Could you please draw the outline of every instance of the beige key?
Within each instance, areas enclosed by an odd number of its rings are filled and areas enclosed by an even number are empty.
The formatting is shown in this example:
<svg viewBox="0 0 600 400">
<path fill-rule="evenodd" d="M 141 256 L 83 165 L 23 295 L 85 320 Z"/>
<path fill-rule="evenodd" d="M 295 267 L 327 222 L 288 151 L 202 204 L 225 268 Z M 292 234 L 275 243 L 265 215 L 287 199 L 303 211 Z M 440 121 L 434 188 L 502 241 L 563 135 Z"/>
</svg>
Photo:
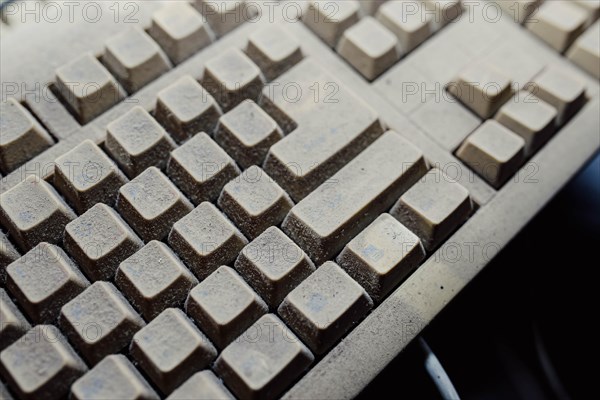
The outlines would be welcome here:
<svg viewBox="0 0 600 400">
<path fill-rule="evenodd" d="M 211 203 L 203 202 L 190 213 L 174 224 L 168 239 L 169 245 L 179 256 L 200 280 L 205 278 L 220 266 L 232 263 L 238 254 L 248 241 L 230 221 Z"/>
<path fill-rule="evenodd" d="M 433 31 L 431 20 L 431 14 L 426 14 L 424 3 L 414 1 L 410 2 L 400 1 L 392 1 L 384 4 L 380 7 L 376 17 L 378 21 L 391 31 L 398 39 L 403 53 L 408 53 L 427 39 Z"/>
<path fill-rule="evenodd" d="M 271 146 L 283 137 L 283 134 L 275 121 L 252 100 L 245 100 L 220 118 L 218 128 L 215 134 L 215 141 L 221 145 L 237 162 L 241 168 L 247 168 L 253 165 L 262 165 L 263 161 Z"/>
<path fill-rule="evenodd" d="M 208 366 L 217 357 L 217 351 L 202 332 L 197 329 L 192 322 L 179 308 L 169 308 L 164 311 L 151 322 L 134 335 L 130 348 L 130 353 L 144 372 L 148 375 L 164 394 L 168 394 L 196 372 Z"/>
<path fill-rule="evenodd" d="M 307 369 L 313 361 L 314 357 L 302 342 L 273 314 L 267 314 L 250 327 L 240 338 L 229 345 L 221 354 L 215 364 L 215 371 L 238 398 L 266 399 L 276 398 Z"/>
<path fill-rule="evenodd" d="M 374 15 L 387 0 L 359 0 L 360 6 L 364 14 L 369 15 Z"/>
<path fill-rule="evenodd" d="M 318 264 L 330 259 L 341 250 L 345 244 L 369 224 L 381 213 L 389 209 L 393 202 L 426 172 L 426 164 L 422 152 L 395 132 L 388 131 L 330 179 L 292 208 L 282 225 L 283 230 Z"/>
<path fill-rule="evenodd" d="M 252 289 L 231 267 L 221 266 L 199 284 L 191 290 L 185 306 L 186 312 L 207 335 L 219 349 L 224 348 L 235 339 L 259 318 L 268 311 L 267 305 Z"/>
<path fill-rule="evenodd" d="M 596 0 L 574 0 L 573 3 L 581 8 L 586 12 L 588 16 L 588 20 L 586 26 L 593 24 L 600 16 L 600 3 Z"/>
<path fill-rule="evenodd" d="M 200 132 L 205 132 L 212 134 L 222 113 L 214 98 L 191 76 L 186 75 L 158 93 L 155 114 L 157 121 L 161 123 L 177 142 L 181 143 Z"/>
<path fill-rule="evenodd" d="M 234 397 L 213 372 L 209 370 L 205 370 L 195 374 L 175 390 L 166 400 L 234 400 Z"/>
<path fill-rule="evenodd" d="M 55 160 L 54 185 L 73 206 L 76 211 L 81 214 L 97 203 L 104 203 L 110 206 L 115 204 L 119 188 L 129 180 L 112 160 L 91 140 L 86 140 Z"/>
<path fill-rule="evenodd" d="M 31 327 L 30 323 L 27 320 L 22 314 L 20 310 L 14 304 L 9 297 L 4 288 L 0 288 L 0 339 L 0 352 L 23 336 Z"/>
<path fill-rule="evenodd" d="M 378 76 L 394 64 L 399 58 L 398 42 L 395 36 L 379 22 L 371 17 L 365 17 L 359 22 L 346 30 L 339 41 L 337 47 L 337 52 L 367 79 L 372 80 Z"/>
<path fill-rule="evenodd" d="M 564 52 L 584 30 L 588 17 L 587 13 L 579 7 L 568 1 L 548 1 L 543 3 L 533 15 L 531 19 L 525 26 L 542 40 L 559 52 Z"/>
<path fill-rule="evenodd" d="M 435 12 L 433 21 L 437 30 L 460 17 L 463 10 L 461 0 L 425 0 L 425 13 Z"/>
<path fill-rule="evenodd" d="M 259 68 L 253 63 L 251 59 L 240 50 L 235 48 L 231 48 L 223 52 L 219 55 L 209 60 L 205 64 L 205 68 L 201 83 L 214 97 L 217 100 L 224 111 L 228 111 L 246 99 L 258 100 L 258 98 L 264 85 L 264 81 Z"/>
<path fill-rule="evenodd" d="M 124 87 L 130 94 L 135 92 L 170 69 L 170 64 L 166 57 L 158 45 L 152 39 L 148 34 L 138 27 L 131 27 L 108 39 L 105 44 L 105 51 L 102 57 L 103 62 Z"/>
<path fill-rule="evenodd" d="M 589 73 L 597 79 L 600 79 L 600 22 L 596 22 L 579 37 L 568 51 L 567 55 L 571 61 Z"/>
<path fill-rule="evenodd" d="M 537 98 L 527 91 L 522 91 L 517 93 L 513 99 L 505 104 L 498 112 L 495 117 L 497 121 L 512 131 L 522 137 L 525 141 L 525 155 L 526 157 L 532 154 L 548 141 L 555 131 L 555 123 L 557 115 L 556 109 L 543 101 Z"/>
<path fill-rule="evenodd" d="M 278 308 L 278 313 L 281 317 L 303 340 L 315 354 L 323 354 L 337 342 L 350 328 L 361 320 L 372 307 L 373 303 L 366 291 L 335 263 L 330 261 L 322 265 L 311 275 L 290 292 Z"/>
<path fill-rule="evenodd" d="M 159 400 L 159 396 L 134 366 L 124 355 L 117 354 L 107 356 L 93 368 L 75 382 L 71 388 L 71 399 L 76 400 L 95 400 L 118 399 Z"/>
<path fill-rule="evenodd" d="M 48 400 L 64 398 L 68 396 L 70 385 L 80 376 L 87 371 L 87 367 L 71 347 L 58 329 L 51 325 L 38 325 L 27 332 L 24 338 L 16 342 L 0 353 L 0 374 L 7 379 L 10 388 L 22 399 Z"/>
<path fill-rule="evenodd" d="M 280 230 L 273 225 L 267 229 L 241 251 L 235 263 L 235 267 L 272 309 L 276 308 L 288 293 L 315 270 L 315 266 L 301 248 L 299 247 Z"/>
<path fill-rule="evenodd" d="M 486 179 L 494 187 L 499 188 L 515 173 L 525 160 L 525 140 L 520 136 L 506 128 L 494 120 L 487 121 L 468 137 L 457 151 L 457 156 L 471 168 Z"/>
<path fill-rule="evenodd" d="M 167 173 L 170 178 L 191 201 L 196 205 L 206 201 L 216 201 L 225 184 L 239 175 L 240 170 L 230 156 L 205 133 L 201 132 L 172 152 L 167 168 Z"/>
<path fill-rule="evenodd" d="M 228 183 L 224 188 L 218 200 L 218 205 L 249 239 L 253 239 L 269 227 L 281 223 L 294 204 L 289 197 L 278 184 L 259 167 L 253 166 L 243 172 L 241 176 Z"/>
<path fill-rule="evenodd" d="M 500 0 L 495 2 L 501 9 L 504 14 L 511 16 L 514 21 L 520 24 L 525 23 L 530 15 L 538 9 L 540 4 L 541 4 L 542 0 Z"/>
<path fill-rule="evenodd" d="M 242 24 L 247 21 L 256 21 L 259 11 L 258 4 L 247 0 L 229 1 L 201 0 L 195 0 L 195 6 L 202 14 L 214 32 L 220 37 L 228 33 Z"/>
<path fill-rule="evenodd" d="M 0 283 L 4 285 L 6 280 L 6 266 L 19 258 L 20 256 L 19 252 L 17 251 L 7 237 L 0 231 Z"/>
<path fill-rule="evenodd" d="M 150 321 L 164 310 L 170 307 L 182 307 L 191 288 L 199 282 L 166 244 L 156 241 L 152 241 L 120 264 L 115 277 L 115 284 L 139 312 L 146 321 Z"/>
<path fill-rule="evenodd" d="M 536 76 L 531 83 L 524 87 L 537 97 L 554 107 L 558 111 L 557 122 L 558 126 L 561 126 L 569 120 L 582 107 L 586 100 L 585 95 L 585 85 L 570 73 L 558 66 L 549 66 Z"/>
<path fill-rule="evenodd" d="M 179 2 L 174 2 L 154 12 L 151 25 L 147 33 L 159 44 L 174 64 L 178 64 L 185 60 L 203 48 L 209 45 L 214 39 L 213 35 L 203 18 L 189 3 Z"/>
<path fill-rule="evenodd" d="M 40 242 L 61 243 L 64 228 L 71 221 L 76 218 L 75 214 L 54 189 L 50 184 L 34 176 L 27 176 L 22 182 L 0 195 L 0 223 L 7 228 L 11 236 L 22 250 L 29 250 Z"/>
<path fill-rule="evenodd" d="M 438 168 L 433 168 L 421 179 L 405 193 L 399 199 L 389 212 L 392 215 L 419 237 L 427 251 L 432 251 L 467 219 L 473 210 L 473 204 L 467 189 L 445 176 Z"/>
<path fill-rule="evenodd" d="M 54 144 L 54 140 L 29 112 L 14 99 L 12 98 L 0 103 L 0 128 L 2 133 L 0 136 L 0 169 L 2 172 L 9 173 L 24 163 Z"/>
<path fill-rule="evenodd" d="M 112 280 L 116 270 L 121 262 L 130 256 L 142 247 L 143 243 L 133 231 L 111 207 L 99 203 L 66 226 L 64 233 L 64 244 L 67 251 L 75 260 L 79 266 L 91 280 Z"/>
<path fill-rule="evenodd" d="M 8 266 L 7 271 L 7 288 L 12 294 L 31 320 L 35 323 L 54 323 L 58 316 L 62 306 L 89 286 L 89 282 L 77 268 L 73 262 L 60 247 L 46 243 L 40 243 L 21 258 Z"/>
<path fill-rule="evenodd" d="M 107 355 L 119 352 L 128 345 L 135 333 L 145 325 L 144 321 L 135 311 L 123 296 L 110 282 L 96 282 L 89 287 L 63 307 L 59 319 L 59 326 L 74 346 L 83 356 L 90 365 L 94 365 Z"/>
<path fill-rule="evenodd" d="M 303 56 L 300 46 L 296 39 L 279 26 L 271 25 L 255 32 L 249 36 L 248 44 L 246 50 L 247 55 L 251 58 L 262 71 L 268 81 L 272 80 L 286 71 L 301 60 Z"/>
<path fill-rule="evenodd" d="M 105 146 L 110 155 L 115 159 L 123 171 L 131 178 L 136 176 L 150 166 L 155 166 L 162 169 L 166 164 L 169 152 L 177 146 L 165 131 L 147 111 L 140 107 L 136 106 L 116 120 L 110 123 L 107 127 Z"/>
<path fill-rule="evenodd" d="M 80 57 L 56 70 L 56 86 L 61 96 L 71 108 L 80 122 L 85 124 L 106 111 L 119 102 L 127 95 L 115 79 L 97 59 L 91 54 L 86 54 Z"/>
<path fill-rule="evenodd" d="M 354 279 L 363 286 L 372 299 L 376 302 L 380 301 L 386 296 L 420 264 L 425 259 L 425 251 L 418 237 L 390 215 L 386 213 L 381 215 L 358 235 L 347 244 L 335 261 Z"/>
<path fill-rule="evenodd" d="M 352 0 L 313 1 L 311 0 L 307 8 L 302 17 L 304 24 L 308 27 L 326 43 L 330 46 L 335 47 L 345 30 L 359 21 L 359 15 L 360 5 L 358 1 Z"/>
</svg>

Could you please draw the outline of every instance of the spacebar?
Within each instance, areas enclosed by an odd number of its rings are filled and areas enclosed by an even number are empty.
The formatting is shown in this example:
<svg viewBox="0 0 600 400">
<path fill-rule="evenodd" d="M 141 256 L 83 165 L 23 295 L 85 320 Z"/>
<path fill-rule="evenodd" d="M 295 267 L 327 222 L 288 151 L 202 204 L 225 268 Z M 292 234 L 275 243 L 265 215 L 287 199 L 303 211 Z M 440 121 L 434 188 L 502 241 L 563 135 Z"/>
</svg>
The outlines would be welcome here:
<svg viewBox="0 0 600 400">
<path fill-rule="evenodd" d="M 285 232 L 292 238 L 307 252 L 314 262 L 319 264 L 331 258 L 341 250 L 343 246 L 383 212 L 387 211 L 396 200 L 414 183 L 426 173 L 427 167 L 422 152 L 408 141 L 393 131 L 388 131 L 336 174 L 292 208 L 282 225 Z"/>
</svg>

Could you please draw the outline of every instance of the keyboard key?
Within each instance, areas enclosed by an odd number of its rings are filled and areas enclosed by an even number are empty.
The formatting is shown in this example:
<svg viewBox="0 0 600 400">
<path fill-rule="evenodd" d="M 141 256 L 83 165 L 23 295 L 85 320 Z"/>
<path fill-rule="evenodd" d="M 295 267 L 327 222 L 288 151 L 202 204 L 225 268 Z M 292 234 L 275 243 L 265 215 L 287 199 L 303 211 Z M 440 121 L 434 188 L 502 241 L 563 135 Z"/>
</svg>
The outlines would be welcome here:
<svg viewBox="0 0 600 400">
<path fill-rule="evenodd" d="M 5 349 L 0 355 L 0 371 L 7 380 L 12 390 L 22 399 L 48 400 L 66 398 L 69 392 L 70 385 L 80 376 L 87 371 L 87 367 L 71 347 L 57 328 L 51 325 L 38 325 L 27 332 L 25 337 Z"/>
<path fill-rule="evenodd" d="M 60 243 L 66 225 L 77 216 L 48 183 L 34 176 L 27 176 L 22 182 L 0 195 L 0 221 L 8 230 L 12 237 L 23 250 L 28 250 L 41 242 Z"/>
<path fill-rule="evenodd" d="M 586 12 L 588 16 L 588 20 L 586 26 L 593 24 L 600 16 L 600 3 L 596 0 L 574 0 L 573 3 L 581 8 Z"/>
<path fill-rule="evenodd" d="M 586 71 L 597 79 L 600 79 L 600 22 L 597 22 L 578 38 L 568 52 L 568 56 L 571 61 Z"/>
<path fill-rule="evenodd" d="M 117 289 L 110 282 L 96 282 L 89 287 L 63 307 L 59 319 L 59 326 L 75 347 L 92 366 L 101 360 L 107 355 L 119 352 L 128 345 L 135 333 L 145 325 L 144 320 L 140 317 Z"/>
<path fill-rule="evenodd" d="M 92 54 L 85 54 L 79 58 L 61 67 L 56 70 L 56 86 L 62 97 L 71 108 L 81 123 L 85 124 L 106 111 L 125 98 L 126 94 L 116 80 Z"/>
<path fill-rule="evenodd" d="M 330 259 L 341 250 L 345 244 L 369 224 L 381 213 L 389 209 L 393 202 L 426 172 L 426 163 L 420 150 L 393 131 L 388 131 L 330 179 L 292 208 L 282 225 L 283 229 L 311 258 L 317 264 Z"/>
<path fill-rule="evenodd" d="M 359 12 L 360 6 L 358 1 L 352 0 L 333 0 L 329 1 L 310 1 L 307 9 L 302 17 L 304 24 L 308 27 L 330 46 L 334 47 L 346 29 L 359 21 Z"/>
<path fill-rule="evenodd" d="M 20 257 L 19 253 L 5 235 L 0 231 L 0 283 L 4 285 L 6 280 L 6 266 L 16 260 Z"/>
<path fill-rule="evenodd" d="M 256 3 L 250 2 L 245 0 L 231 1 L 201 0 L 195 0 L 195 7 L 203 14 L 213 31 L 220 37 L 231 31 L 249 20 L 251 21 L 255 20 L 259 10 Z"/>
<path fill-rule="evenodd" d="M 486 179 L 494 187 L 499 188 L 515 173 L 525 160 L 525 140 L 521 137 L 503 126 L 494 120 L 489 120 L 468 137 L 457 151 L 457 156 L 471 168 Z"/>
<path fill-rule="evenodd" d="M 231 343 L 221 354 L 215 364 L 215 370 L 233 392 L 240 398 L 272 399 L 278 396 L 303 373 L 313 361 L 314 357 L 302 342 L 273 314 L 267 314 L 255 323 L 237 340 Z"/>
<path fill-rule="evenodd" d="M 336 342 L 372 308 L 373 303 L 366 291 L 335 263 L 330 261 L 322 265 L 310 276 L 288 294 L 278 309 L 278 313 L 281 317 L 303 340 L 315 354 L 323 354 Z"/>
<path fill-rule="evenodd" d="M 18 308 L 13 303 L 4 289 L 0 287 L 0 319 L 3 323 L 0 323 L 0 352 L 23 336 L 31 327 L 29 323 Z"/>
<path fill-rule="evenodd" d="M 0 136 L 0 169 L 2 172 L 9 173 L 24 163 L 37 155 L 52 145 L 54 140 L 29 112 L 14 99 L 9 99 L 0 103 L 0 128 L 2 132 Z"/>
<path fill-rule="evenodd" d="M 433 168 L 426 175 L 400 197 L 389 213 L 397 219 L 419 237 L 427 251 L 433 250 L 469 217 L 473 209 L 473 205 L 468 192 L 464 187 L 448 178 L 438 168 Z"/>
<path fill-rule="evenodd" d="M 70 151 L 55 160 L 54 185 L 73 206 L 76 211 L 81 214 L 97 203 L 104 203 L 110 206 L 114 206 L 117 196 L 119 187 L 129 181 L 122 172 L 110 158 L 91 140 L 85 140 Z"/>
<path fill-rule="evenodd" d="M 57 318 L 62 306 L 89 286 L 89 282 L 60 247 L 46 243 L 40 243 L 21 258 L 8 266 L 7 271 L 7 288 L 12 294 L 31 320 L 36 323 L 53 323 Z"/>
<path fill-rule="evenodd" d="M 129 93 L 134 93 L 153 80 L 157 78 L 162 74 L 170 69 L 170 64 L 166 57 L 158 45 L 142 29 L 136 27 L 129 28 L 107 40 L 105 44 L 105 52 L 102 58 L 103 62 Z"/>
<path fill-rule="evenodd" d="M 124 355 L 117 354 L 107 356 L 93 368 L 75 382 L 71 388 L 71 399 L 76 400 L 96 400 L 121 399 L 159 400 L 159 396 L 152 388 L 140 373 Z"/>
<path fill-rule="evenodd" d="M 181 146 L 172 152 L 167 168 L 167 174 L 186 196 L 196 205 L 206 201 L 216 201 L 225 184 L 239 175 L 240 170 L 230 156 L 205 133 L 200 132 Z"/>
<path fill-rule="evenodd" d="M 66 226 L 64 236 L 65 248 L 85 273 L 92 281 L 101 280 L 112 280 L 116 270 L 121 262 L 141 248 L 144 244 L 139 238 L 114 210 L 102 203 L 98 203 Z"/>
<path fill-rule="evenodd" d="M 116 273 L 115 283 L 130 302 L 148 322 L 169 307 L 179 307 L 183 306 L 189 291 L 198 281 L 164 242 L 151 241 L 140 250 L 121 263 Z"/>
<path fill-rule="evenodd" d="M 587 13 L 579 7 L 570 2 L 560 1 L 549 1 L 543 3 L 535 13 L 526 26 L 530 31 L 559 52 L 564 52 L 584 30 L 588 17 Z"/>
<path fill-rule="evenodd" d="M 315 270 L 315 266 L 305 253 L 277 227 L 273 226 L 267 229 L 241 251 L 235 263 L 235 267 L 240 273 L 245 278 L 272 309 L 276 308 L 288 293 Z"/>
<path fill-rule="evenodd" d="M 275 121 L 252 100 L 245 100 L 220 118 L 219 125 L 215 135 L 215 141 L 221 145 L 236 161 L 243 168 L 247 168 L 253 165 L 262 165 L 263 161 L 271 146 L 283 137 L 283 134 Z"/>
<path fill-rule="evenodd" d="M 268 312 L 267 305 L 234 270 L 226 266 L 221 266 L 198 285 L 192 289 L 186 302 L 186 312 L 207 335 L 218 348 L 222 349 L 235 339 L 261 316 Z"/>
<path fill-rule="evenodd" d="M 228 183 L 223 189 L 218 201 L 219 206 L 247 237 L 253 239 L 270 226 L 277 225 L 282 221 L 294 204 L 289 197 L 274 180 L 270 177 L 258 166 L 253 166 L 243 172 L 241 176 Z"/>
<path fill-rule="evenodd" d="M 364 14 L 369 15 L 374 15 L 378 10 L 387 0 L 359 0 L 359 2 Z"/>
<path fill-rule="evenodd" d="M 233 396 L 220 380 L 215 376 L 213 372 L 209 370 L 204 370 L 193 375 L 170 395 L 166 400 L 235 400 Z"/>
<path fill-rule="evenodd" d="M 435 11 L 435 17 L 433 20 L 435 23 L 437 30 L 458 18 L 462 13 L 462 5 L 460 0 L 425 0 L 425 14 L 431 11 Z"/>
<path fill-rule="evenodd" d="M 212 96 L 191 76 L 186 75 L 158 93 L 155 114 L 157 121 L 161 123 L 177 142 L 181 143 L 200 132 L 213 133 L 222 113 Z"/>
<path fill-rule="evenodd" d="M 425 252 L 419 238 L 387 213 L 380 215 L 377 219 L 345 246 L 336 261 L 349 275 L 362 285 L 375 302 L 379 302 L 388 294 L 418 266 L 425 259 Z"/>
<path fill-rule="evenodd" d="M 174 64 L 178 64 L 185 60 L 201 49 L 207 46 L 214 40 L 213 35 L 201 15 L 193 9 L 191 5 L 187 3 L 172 3 L 154 12 L 152 19 L 152 23 L 148 31 L 149 35 L 159 44 Z"/>
<path fill-rule="evenodd" d="M 257 100 L 260 94 L 264 84 L 260 69 L 253 63 L 251 59 L 238 49 L 232 48 L 205 62 L 204 74 L 201 83 L 218 102 L 224 111 L 228 111 L 240 103 L 245 99 Z"/>
<path fill-rule="evenodd" d="M 107 151 L 131 179 L 152 165 L 162 169 L 166 164 L 169 152 L 177 146 L 161 126 L 142 108 L 137 106 L 108 125 L 105 144 Z"/>
<path fill-rule="evenodd" d="M 343 34 L 337 46 L 337 52 L 367 79 L 372 80 L 378 76 L 390 67 L 398 60 L 400 56 L 397 39 L 391 32 L 372 17 L 365 17 L 359 22 L 346 30 Z"/>
<path fill-rule="evenodd" d="M 502 10 L 503 14 L 506 14 L 512 17 L 514 21 L 520 24 L 524 23 L 532 13 L 538 9 L 540 4 L 543 0 L 515 0 L 511 1 L 505 0 L 495 2 Z"/>
<path fill-rule="evenodd" d="M 143 241 L 148 242 L 152 240 L 161 240 L 167 236 L 173 224 L 193 209 L 192 205 L 163 173 L 155 167 L 150 167 L 128 183 L 120 188 L 116 208 L 126 221 L 133 228 Z"/>
<path fill-rule="evenodd" d="M 431 14 L 426 13 L 424 3 L 414 2 L 404 2 L 392 1 L 382 5 L 377 13 L 377 20 L 393 33 L 398 39 L 403 53 L 408 53 L 427 39 L 431 34 L 433 30 L 431 22 Z"/>
<path fill-rule="evenodd" d="M 179 256 L 200 280 L 205 278 L 220 266 L 232 263 L 238 254 L 248 241 L 228 219 L 211 203 L 203 202 L 190 213 L 174 224 L 173 228 L 168 238 L 169 245 Z"/>
<path fill-rule="evenodd" d="M 216 350 L 203 333 L 199 331 L 185 314 L 180 309 L 170 308 L 164 311 L 145 327 L 135 334 L 130 347 L 130 353 L 142 369 L 152 380 L 164 394 L 168 394 L 196 372 L 208 366 L 217 356 Z"/>
<path fill-rule="evenodd" d="M 299 62 L 303 57 L 300 45 L 295 38 L 278 26 L 272 25 L 255 32 L 249 36 L 248 44 L 246 50 L 247 54 L 262 71 L 267 80 L 271 81 Z"/>
</svg>

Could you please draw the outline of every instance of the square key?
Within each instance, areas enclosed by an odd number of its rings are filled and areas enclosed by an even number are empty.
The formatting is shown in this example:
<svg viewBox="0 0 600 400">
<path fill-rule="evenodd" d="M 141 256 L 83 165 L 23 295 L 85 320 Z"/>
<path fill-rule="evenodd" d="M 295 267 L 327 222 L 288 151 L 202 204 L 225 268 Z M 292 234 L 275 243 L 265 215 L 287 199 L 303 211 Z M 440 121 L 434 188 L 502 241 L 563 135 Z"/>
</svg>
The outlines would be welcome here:
<svg viewBox="0 0 600 400">
<path fill-rule="evenodd" d="M 96 282 L 89 287 L 63 307 L 59 319 L 59 325 L 62 331 L 66 334 L 70 341 L 89 363 L 95 364 L 101 360 L 107 355 L 119 352 L 128 345 L 135 333 L 146 324 L 119 291 L 110 282 Z"/>
<path fill-rule="evenodd" d="M 152 240 L 161 240 L 167 236 L 173 224 L 193 209 L 192 205 L 169 179 L 156 167 L 151 167 L 120 188 L 116 208 L 127 222 L 145 242 Z"/>
<path fill-rule="evenodd" d="M 126 95 L 124 91 L 115 79 L 99 61 L 91 54 L 85 54 L 79 58 L 61 67 L 56 70 L 56 86 L 62 97 L 72 109 L 81 123 L 84 124 L 90 121 L 124 99 Z"/>
<path fill-rule="evenodd" d="M 241 251 L 235 263 L 235 267 L 272 309 L 276 309 L 287 294 L 315 270 L 315 266 L 302 249 L 298 246 L 277 227 L 273 226 L 267 229 Z"/>
<path fill-rule="evenodd" d="M 412 2 L 393 1 L 382 5 L 377 14 L 377 19 L 398 38 L 403 53 L 408 53 L 427 39 L 431 34 L 433 30 L 431 22 L 431 15 L 426 12 L 427 6 L 423 3 L 414 1 Z"/>
<path fill-rule="evenodd" d="M 136 253 L 121 263 L 116 274 L 115 283 L 135 308 L 139 310 L 146 321 L 150 321 L 168 307 L 182 307 L 190 290 L 198 281 L 164 242 L 152 241 Z"/>
<path fill-rule="evenodd" d="M 166 165 L 169 152 L 177 146 L 166 132 L 146 110 L 137 106 L 108 125 L 105 145 L 107 150 L 127 175 L 132 178 L 151 166 L 162 168 Z"/>
<path fill-rule="evenodd" d="M 119 187 L 128 181 L 126 177 L 112 160 L 91 140 L 85 140 L 70 151 L 56 159 L 55 164 L 54 184 L 63 195 L 74 207 L 77 212 L 81 214 L 97 203 L 104 203 L 110 206 L 114 205 L 118 192 Z"/>
<path fill-rule="evenodd" d="M 263 162 L 271 146 L 283 137 L 283 134 L 275 121 L 252 100 L 245 100 L 220 118 L 218 128 L 215 134 L 215 141 L 221 145 L 237 162 L 243 168 L 247 168 L 253 165 L 262 165 Z"/>
<path fill-rule="evenodd" d="M 279 318 L 272 314 L 267 314 L 262 317 L 221 353 L 215 364 L 215 371 L 238 398 L 251 399 L 269 399 L 276 398 L 306 370 L 313 361 L 314 357 L 304 344 L 291 332 Z"/>
<path fill-rule="evenodd" d="M 23 250 L 29 250 L 40 242 L 61 243 L 63 231 L 68 223 L 76 218 L 75 214 L 58 194 L 53 187 L 43 180 L 33 176 L 27 176 L 22 182 L 0 195 L 0 223 L 7 228 L 12 237 Z"/>
<path fill-rule="evenodd" d="M 105 65 L 121 83 L 130 95 L 135 92 L 170 69 L 170 64 L 166 57 L 158 45 L 154 42 L 150 36 L 141 29 L 137 27 L 132 27 L 108 39 L 105 44 L 105 52 L 102 58 Z"/>
<path fill-rule="evenodd" d="M 29 112 L 14 99 L 10 98 L 5 102 L 0 102 L 0 130 L 2 133 L 0 136 L 0 171 L 7 173 L 12 171 L 24 163 L 54 144 L 54 140 Z"/>
<path fill-rule="evenodd" d="M 186 196 L 196 205 L 206 201 L 216 201 L 224 185 L 239 175 L 240 171 L 233 159 L 205 133 L 200 132 L 181 146 L 172 152 L 167 167 L 167 174 Z"/>
<path fill-rule="evenodd" d="M 258 4 L 245 0 L 230 1 L 206 0 L 195 0 L 195 7 L 200 11 L 218 37 L 222 36 L 236 28 L 248 20 L 255 20 L 258 11 Z"/>
<path fill-rule="evenodd" d="M 13 295 L 32 321 L 36 323 L 53 323 L 57 318 L 62 306 L 89 286 L 89 282 L 78 269 L 72 261 L 60 247 L 46 243 L 40 243 L 18 260 L 7 267 L 7 288 Z"/>
<path fill-rule="evenodd" d="M 308 7 L 302 17 L 304 24 L 308 27 L 326 43 L 331 47 L 335 46 L 345 30 L 359 21 L 359 17 L 360 5 L 358 1 L 352 0 L 328 0 L 326 1 L 310 1 Z"/>
<path fill-rule="evenodd" d="M 222 349 L 237 337 L 262 315 L 269 311 L 266 304 L 252 289 L 231 267 L 221 266 L 198 285 L 192 289 L 186 302 L 186 312 L 203 330 L 218 348 Z"/>
<path fill-rule="evenodd" d="M 253 33 L 249 37 L 246 53 L 256 64 L 261 69 L 267 80 L 271 81 L 278 76 L 285 72 L 301 60 L 303 56 L 298 42 L 282 28 L 275 25 L 271 25 Z"/>
<path fill-rule="evenodd" d="M 558 52 L 564 52 L 585 29 L 588 18 L 587 13 L 581 8 L 572 2 L 564 1 L 550 1 L 542 3 L 530 19 L 526 26 L 530 31 L 544 41 Z"/>
<path fill-rule="evenodd" d="M 188 58 L 201 49 L 207 46 L 214 40 L 213 35 L 202 17 L 190 4 L 181 2 L 174 2 L 154 12 L 152 19 L 152 23 L 148 31 L 149 35 L 160 45 L 173 63 L 178 64 Z"/>
<path fill-rule="evenodd" d="M 205 70 L 201 83 L 214 97 L 219 103 L 225 112 L 234 107 L 245 99 L 251 99 L 257 101 L 263 87 L 264 83 L 260 70 L 247 55 L 235 48 L 232 48 L 223 52 L 219 55 L 209 60 L 205 64 Z"/>
<path fill-rule="evenodd" d="M 186 75 L 158 93 L 155 114 L 157 121 L 161 123 L 177 142 L 181 143 L 200 132 L 206 132 L 212 134 L 222 113 L 214 98 L 191 76 Z"/>
<path fill-rule="evenodd" d="M 4 289 L 0 287 L 0 348 L 0 352 L 23 336 L 31 327 L 29 323 L 18 308 L 13 303 Z"/>
<path fill-rule="evenodd" d="M 65 338 L 57 328 L 51 325 L 38 325 L 27 332 L 24 337 L 5 349 L 0 355 L 0 374 L 7 379 L 9 387 L 22 399 L 49 400 L 64 398 L 68 397 L 70 385 L 80 376 L 87 371 L 87 367 L 71 347 Z"/>
<path fill-rule="evenodd" d="M 0 231 L 0 283 L 4 285 L 6 281 L 6 267 L 11 263 L 19 258 L 20 256 L 19 252 L 17 251 L 7 237 Z"/>
<path fill-rule="evenodd" d="M 217 351 L 206 337 L 180 309 L 170 308 L 164 311 L 145 327 L 135 334 L 130 347 L 130 353 L 142 369 L 152 380 L 164 394 L 168 394 L 196 372 L 208 366 L 217 357 Z"/>
<path fill-rule="evenodd" d="M 169 245 L 179 256 L 199 279 L 205 278 L 220 266 L 232 263 L 238 254 L 248 241 L 230 221 L 212 204 L 208 202 L 203 202 L 190 213 L 175 223 L 168 238 Z"/>
<path fill-rule="evenodd" d="M 107 356 L 93 368 L 75 382 L 71 388 L 71 400 L 97 400 L 120 399 L 159 400 L 159 396 L 152 388 L 140 373 L 124 355 L 116 354 Z"/>
<path fill-rule="evenodd" d="M 270 226 L 279 225 L 293 205 L 292 201 L 279 185 L 259 167 L 253 166 L 243 172 L 241 176 L 228 183 L 223 189 L 218 201 L 219 206 L 232 220 L 246 236 L 253 239 Z"/>
<path fill-rule="evenodd" d="M 373 303 L 366 291 L 335 263 L 328 261 L 322 265 L 311 275 L 290 292 L 278 308 L 278 313 L 282 318 L 316 354 L 322 354 L 335 344 L 354 325 L 372 308 Z"/>
<path fill-rule="evenodd" d="M 99 203 L 67 225 L 64 234 L 65 248 L 89 278 L 94 281 L 99 280 L 112 280 L 118 265 L 124 260 L 142 247 L 143 243 L 139 238 L 112 208 Z"/>
<path fill-rule="evenodd" d="M 210 370 L 204 370 L 193 375 L 173 392 L 166 400 L 236 400 L 218 377 Z"/>
</svg>

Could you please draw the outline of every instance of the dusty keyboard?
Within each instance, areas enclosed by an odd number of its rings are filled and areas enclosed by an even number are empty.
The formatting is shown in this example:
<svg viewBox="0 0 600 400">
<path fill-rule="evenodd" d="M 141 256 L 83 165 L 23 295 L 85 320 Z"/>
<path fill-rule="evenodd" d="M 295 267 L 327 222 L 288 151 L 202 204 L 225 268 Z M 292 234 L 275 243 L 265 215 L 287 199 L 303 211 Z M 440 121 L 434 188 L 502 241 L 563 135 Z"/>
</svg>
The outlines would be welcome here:
<svg viewBox="0 0 600 400">
<path fill-rule="evenodd" d="M 72 20 L 61 2 L 10 2 L 2 5 L 2 94 L 0 114 L 0 398 L 38 399 L 335 398 L 355 397 L 453 298 L 599 148 L 600 3 L 596 1 L 384 1 L 193 1 L 98 3 L 71 10 Z"/>
</svg>

